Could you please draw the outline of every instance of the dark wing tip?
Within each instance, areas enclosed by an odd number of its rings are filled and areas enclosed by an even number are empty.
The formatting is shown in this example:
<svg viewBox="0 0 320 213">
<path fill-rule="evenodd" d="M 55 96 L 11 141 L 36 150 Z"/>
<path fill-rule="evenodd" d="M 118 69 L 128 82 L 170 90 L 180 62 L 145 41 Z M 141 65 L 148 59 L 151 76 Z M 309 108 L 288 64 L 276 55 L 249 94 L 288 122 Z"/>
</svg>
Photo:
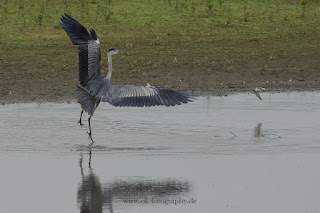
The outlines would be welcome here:
<svg viewBox="0 0 320 213">
<path fill-rule="evenodd" d="M 121 107 L 141 107 L 160 106 L 160 105 L 169 107 L 170 106 L 185 104 L 189 102 L 193 102 L 193 98 L 190 94 L 176 91 L 159 87 L 154 87 L 146 86 L 148 87 L 141 86 L 124 85 L 120 86 L 115 86 L 115 91 L 118 91 L 119 94 L 107 100 L 111 105 Z M 121 96 L 117 96 L 121 93 Z"/>
<path fill-rule="evenodd" d="M 68 19 L 73 19 L 71 16 L 66 13 L 64 13 L 65 17 L 70 18 Z"/>
<path fill-rule="evenodd" d="M 193 102 L 192 100 L 192 96 L 189 94 L 184 92 L 180 92 L 167 89 L 158 88 L 160 92 L 160 94 L 162 98 L 164 103 L 168 103 L 163 105 L 167 105 L 165 106 L 169 105 L 170 106 L 181 105 L 181 103 L 183 103 L 185 104 L 189 102 Z"/>
<path fill-rule="evenodd" d="M 89 40 L 97 40 L 97 36 L 94 30 L 89 31 L 82 25 L 77 21 L 69 15 L 65 13 L 64 15 L 61 15 L 60 20 L 60 24 L 61 26 L 68 35 L 73 43 L 73 44 L 78 45 L 87 44 Z"/>
</svg>

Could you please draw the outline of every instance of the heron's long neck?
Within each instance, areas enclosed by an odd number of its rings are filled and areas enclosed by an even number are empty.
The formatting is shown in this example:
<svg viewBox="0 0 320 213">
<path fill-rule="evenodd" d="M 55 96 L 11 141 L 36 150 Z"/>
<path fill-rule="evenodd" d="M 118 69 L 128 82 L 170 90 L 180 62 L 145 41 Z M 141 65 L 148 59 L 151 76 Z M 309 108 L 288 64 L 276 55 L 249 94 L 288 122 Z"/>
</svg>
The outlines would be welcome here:
<svg viewBox="0 0 320 213">
<path fill-rule="evenodd" d="M 108 64 L 109 68 L 108 66 L 109 70 L 106 78 L 109 79 L 111 79 L 112 71 L 112 54 L 109 54 L 108 52 Z"/>
</svg>

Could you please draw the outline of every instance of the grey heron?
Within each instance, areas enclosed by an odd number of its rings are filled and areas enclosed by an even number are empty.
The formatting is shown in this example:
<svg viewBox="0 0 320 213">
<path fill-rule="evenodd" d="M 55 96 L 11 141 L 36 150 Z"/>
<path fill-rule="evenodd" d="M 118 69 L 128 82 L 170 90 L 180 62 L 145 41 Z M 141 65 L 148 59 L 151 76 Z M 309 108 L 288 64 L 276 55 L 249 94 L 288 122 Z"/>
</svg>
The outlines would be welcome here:
<svg viewBox="0 0 320 213">
<path fill-rule="evenodd" d="M 61 20 L 60 24 L 71 40 L 73 44 L 78 46 L 79 54 L 79 80 L 81 86 L 77 86 L 77 97 L 82 109 L 80 115 L 79 123 L 82 127 L 81 117 L 82 118 L 83 111 L 87 112 L 89 116 L 88 120 L 89 128 L 88 134 L 93 144 L 90 120 L 93 115 L 95 110 L 99 106 L 100 101 L 107 102 L 114 106 L 127 107 L 160 106 L 158 105 L 171 106 L 179 105 L 182 103 L 192 102 L 190 94 L 175 91 L 159 87 L 150 86 L 148 83 L 147 86 L 125 85 L 112 85 L 110 81 L 112 73 L 112 55 L 119 53 L 116 49 L 110 48 L 107 54 L 108 60 L 108 73 L 105 78 L 101 76 L 101 56 L 100 43 L 96 33 L 93 29 L 89 30 L 87 29 L 77 21 L 67 14 L 63 14 L 60 19 Z"/>
</svg>

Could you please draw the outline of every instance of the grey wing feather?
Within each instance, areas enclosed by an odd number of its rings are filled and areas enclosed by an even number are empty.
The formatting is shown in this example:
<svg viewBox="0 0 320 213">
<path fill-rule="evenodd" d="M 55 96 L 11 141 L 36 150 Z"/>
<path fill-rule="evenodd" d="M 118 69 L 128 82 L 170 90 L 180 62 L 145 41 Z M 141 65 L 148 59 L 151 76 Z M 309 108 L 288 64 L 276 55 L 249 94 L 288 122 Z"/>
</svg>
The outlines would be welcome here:
<svg viewBox="0 0 320 213">
<path fill-rule="evenodd" d="M 157 106 L 161 105 L 170 106 L 180 105 L 181 103 L 185 103 L 192 102 L 192 98 L 189 94 L 175 91 L 158 87 L 146 86 L 122 85 L 111 85 L 109 90 L 106 93 L 102 94 L 102 100 L 105 102 L 109 102 L 111 105 L 123 107 L 124 106 L 141 107 L 146 106 L 150 107 L 151 106 Z"/>
<path fill-rule="evenodd" d="M 95 76 L 101 76 L 101 70 L 100 66 L 101 62 L 101 53 L 99 40 L 94 30 L 89 31 L 83 26 L 69 15 L 65 14 L 65 16 L 62 16 L 60 24 L 70 38 L 74 45 L 79 45 L 79 81 L 82 86 L 86 87 L 89 81 Z"/>
<path fill-rule="evenodd" d="M 94 75 L 98 74 L 97 75 L 101 76 L 101 53 L 100 44 L 98 40 L 94 41 L 90 41 L 88 45 L 89 54 L 88 57 L 88 74 L 90 80 Z"/>
</svg>

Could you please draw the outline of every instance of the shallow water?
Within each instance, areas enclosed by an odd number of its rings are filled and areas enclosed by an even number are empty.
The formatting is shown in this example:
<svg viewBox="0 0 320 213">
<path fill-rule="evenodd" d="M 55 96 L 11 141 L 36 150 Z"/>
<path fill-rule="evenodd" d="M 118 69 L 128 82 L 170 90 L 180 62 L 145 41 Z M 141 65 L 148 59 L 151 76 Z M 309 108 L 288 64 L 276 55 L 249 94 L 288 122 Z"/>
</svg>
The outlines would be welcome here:
<svg viewBox="0 0 320 213">
<path fill-rule="evenodd" d="M 318 163 L 320 159 L 320 142 L 318 134 L 320 129 L 320 94 L 307 92 L 305 93 L 285 93 L 275 94 L 263 93 L 263 102 L 251 94 L 241 94 L 224 97 L 199 97 L 192 103 L 178 107 L 130 108 L 116 108 L 104 103 L 100 105 L 91 121 L 95 144 L 91 147 L 86 131 L 88 127 L 85 116 L 83 120 L 85 125 L 81 128 L 77 123 L 80 113 L 79 105 L 50 103 L 42 104 L 13 104 L 0 106 L 0 138 L 0 166 L 1 170 L 0 193 L 0 212 L 81 212 L 89 209 L 93 212 L 211 212 L 215 211 L 222 212 L 320 212 L 320 173 L 318 169 Z"/>
</svg>

